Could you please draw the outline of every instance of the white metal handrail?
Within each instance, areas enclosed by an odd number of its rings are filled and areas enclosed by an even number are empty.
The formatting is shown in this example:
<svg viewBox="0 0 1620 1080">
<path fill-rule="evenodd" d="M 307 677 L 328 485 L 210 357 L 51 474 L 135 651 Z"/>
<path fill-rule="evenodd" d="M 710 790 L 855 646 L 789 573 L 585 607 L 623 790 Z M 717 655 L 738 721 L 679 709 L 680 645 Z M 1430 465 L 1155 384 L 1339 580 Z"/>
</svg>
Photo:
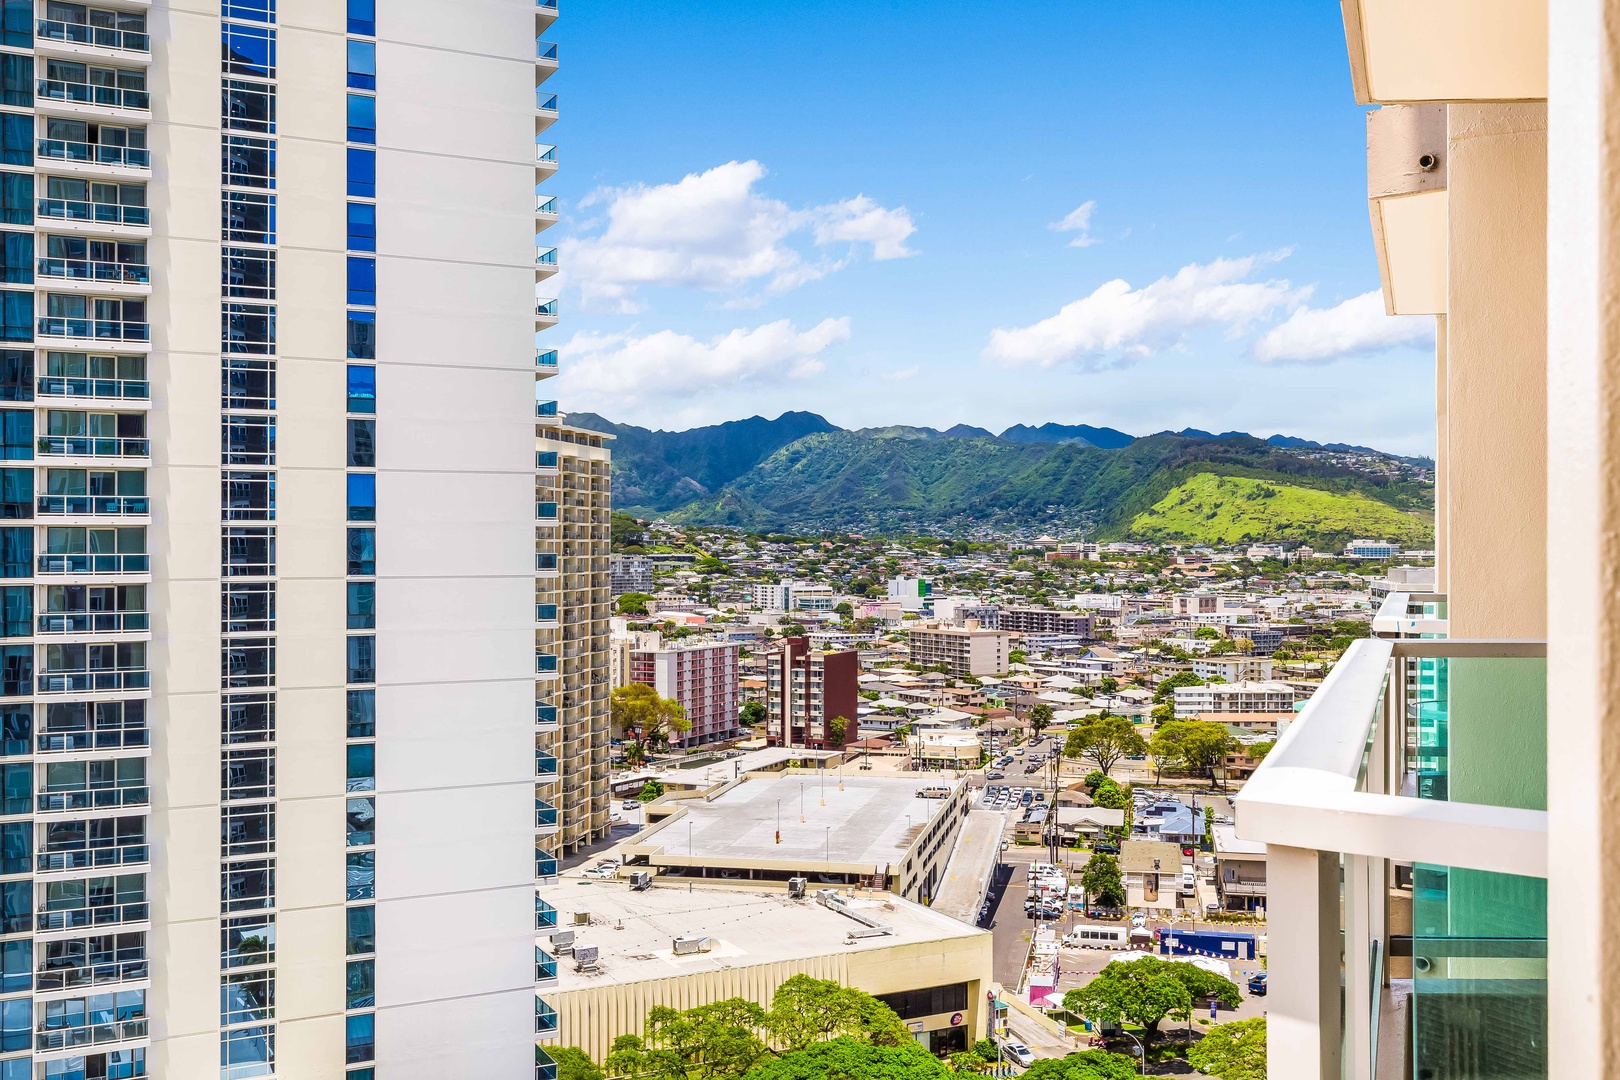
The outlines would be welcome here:
<svg viewBox="0 0 1620 1080">
<path fill-rule="evenodd" d="M 1445 594 L 1418 593 L 1403 593 L 1389 593 L 1372 620 L 1372 631 L 1376 636 L 1399 637 L 1413 637 L 1423 635 L 1447 635 L 1450 620 L 1428 616 L 1413 616 L 1410 612 L 1411 604 L 1445 599 Z"/>
</svg>

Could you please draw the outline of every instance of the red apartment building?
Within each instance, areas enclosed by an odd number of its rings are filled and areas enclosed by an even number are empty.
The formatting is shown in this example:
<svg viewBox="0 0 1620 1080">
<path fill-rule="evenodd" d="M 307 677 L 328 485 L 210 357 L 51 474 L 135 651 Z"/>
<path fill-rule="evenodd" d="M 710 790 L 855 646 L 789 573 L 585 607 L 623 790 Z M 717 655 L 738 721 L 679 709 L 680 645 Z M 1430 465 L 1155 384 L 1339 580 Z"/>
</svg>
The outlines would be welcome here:
<svg viewBox="0 0 1620 1080">
<path fill-rule="evenodd" d="M 739 720 L 739 645 L 707 642 L 689 645 L 669 644 L 654 650 L 631 651 L 629 677 L 631 682 L 650 684 L 661 697 L 675 700 L 681 705 L 691 723 L 690 729 L 680 738 L 670 740 L 673 746 L 691 747 L 738 737 L 741 732 Z"/>
<path fill-rule="evenodd" d="M 805 638 L 787 638 L 776 650 L 766 653 L 766 731 L 768 745 L 816 749 L 840 748 L 858 739 L 858 655 L 854 650 L 828 653 L 811 651 Z M 840 716 L 847 720 L 841 739 L 834 741 L 828 731 L 828 722 Z"/>
</svg>

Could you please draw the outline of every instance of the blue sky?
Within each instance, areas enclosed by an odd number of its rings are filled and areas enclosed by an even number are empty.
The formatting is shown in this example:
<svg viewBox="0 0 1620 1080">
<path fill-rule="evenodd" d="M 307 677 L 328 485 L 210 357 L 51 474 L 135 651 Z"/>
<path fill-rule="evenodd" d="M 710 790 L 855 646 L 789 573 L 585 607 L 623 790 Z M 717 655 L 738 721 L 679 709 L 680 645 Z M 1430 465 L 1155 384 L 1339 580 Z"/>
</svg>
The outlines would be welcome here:
<svg viewBox="0 0 1620 1080">
<path fill-rule="evenodd" d="M 1432 320 L 1382 317 L 1365 201 L 1364 112 L 1352 100 L 1338 7 L 1318 1 L 1257 4 L 883 2 L 570 0 L 548 38 L 561 44 L 562 70 L 546 84 L 560 94 L 560 172 L 545 189 L 560 196 L 564 220 L 541 237 L 561 248 L 563 272 L 538 291 L 563 298 L 563 323 L 540 338 L 561 351 L 563 375 L 547 385 L 566 409 L 590 409 L 615 419 L 671 429 L 793 408 L 817 411 L 841 426 L 1090 423 L 1141 433 L 1190 425 L 1356 442 L 1413 454 L 1433 452 Z"/>
</svg>

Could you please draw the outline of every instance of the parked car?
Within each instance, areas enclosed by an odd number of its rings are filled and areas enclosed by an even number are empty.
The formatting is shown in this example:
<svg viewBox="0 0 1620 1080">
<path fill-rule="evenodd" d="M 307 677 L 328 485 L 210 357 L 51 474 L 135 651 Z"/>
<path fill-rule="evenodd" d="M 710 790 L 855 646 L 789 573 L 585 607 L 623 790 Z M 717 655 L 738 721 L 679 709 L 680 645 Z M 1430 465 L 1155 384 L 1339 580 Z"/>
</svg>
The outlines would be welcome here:
<svg viewBox="0 0 1620 1080">
<path fill-rule="evenodd" d="M 1119 853 L 1119 848 L 1116 844 L 1105 842 L 1093 844 L 1092 852 L 1097 853 L 1103 853 L 1117 856 Z"/>
<path fill-rule="evenodd" d="M 1004 779 L 1004 774 L 998 771 L 989 773 L 985 776 L 987 780 L 999 780 Z"/>
<path fill-rule="evenodd" d="M 1014 1040 L 1008 1040 L 1002 1044 L 1002 1050 L 1005 1055 L 1020 1066 L 1027 1068 L 1034 1064 L 1035 1058 L 1033 1054 L 1026 1045 Z"/>
<path fill-rule="evenodd" d="M 1263 972 L 1250 977 L 1247 984 L 1248 993 L 1253 996 L 1266 996 L 1267 992 L 1267 974 Z"/>
<path fill-rule="evenodd" d="M 633 810 L 638 809 L 641 805 L 640 801 L 636 799 L 626 799 L 622 805 L 621 809 L 626 810 Z"/>
<path fill-rule="evenodd" d="M 583 872 L 584 877 L 596 879 L 611 879 L 617 876 L 618 864 L 611 862 L 604 862 L 588 869 Z"/>
</svg>

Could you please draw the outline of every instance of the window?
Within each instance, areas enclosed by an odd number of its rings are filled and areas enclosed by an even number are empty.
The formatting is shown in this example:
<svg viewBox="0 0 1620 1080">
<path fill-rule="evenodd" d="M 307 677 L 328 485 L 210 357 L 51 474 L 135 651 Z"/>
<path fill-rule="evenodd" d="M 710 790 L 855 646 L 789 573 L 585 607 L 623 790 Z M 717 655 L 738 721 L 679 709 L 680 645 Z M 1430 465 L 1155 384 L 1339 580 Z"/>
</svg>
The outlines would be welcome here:
<svg viewBox="0 0 1620 1080">
<path fill-rule="evenodd" d="M 31 1049 L 33 1041 L 32 1001 L 28 998 L 0 1002 L 0 1052 L 6 1052 Z"/>
<path fill-rule="evenodd" d="M 20 350 L 4 349 L 0 351 L 0 401 L 32 401 L 34 397 L 34 358 L 32 352 Z"/>
<path fill-rule="evenodd" d="M 33 693 L 33 647 L 28 645 L 0 646 L 0 696 L 25 696 Z"/>
<path fill-rule="evenodd" d="M 275 31 L 269 28 L 223 23 L 221 28 L 222 36 L 222 71 L 226 74 L 254 76 L 262 78 L 274 78 L 276 74 L 276 42 Z"/>
<path fill-rule="evenodd" d="M 34 81 L 32 57 L 13 54 L 2 54 L 0 58 L 0 104 L 29 108 L 33 106 Z M 353 49 L 351 44 L 351 71 L 353 64 Z"/>
<path fill-rule="evenodd" d="M 222 292 L 229 297 L 271 300 L 276 298 L 276 252 L 253 249 L 227 248 L 222 254 Z"/>
<path fill-rule="evenodd" d="M 31 636 L 33 632 L 33 589 L 29 586 L 0 587 L 0 637 L 22 637 Z"/>
<path fill-rule="evenodd" d="M 273 804 L 249 804 L 245 805 L 227 805 L 221 812 L 221 856 L 226 857 L 270 853 L 274 852 L 275 828 L 275 809 Z"/>
<path fill-rule="evenodd" d="M 276 418 L 269 416 L 227 414 L 222 417 L 221 435 L 222 449 L 221 463 L 225 465 L 244 465 L 267 466 L 275 464 Z"/>
<path fill-rule="evenodd" d="M 347 245 L 350 250 L 376 252 L 376 217 L 377 205 L 370 203 L 349 203 L 347 207 L 348 236 Z"/>
<path fill-rule="evenodd" d="M 225 80 L 222 86 L 222 108 L 223 126 L 228 129 L 250 131 L 271 134 L 276 131 L 276 91 L 274 87 L 263 83 Z"/>
<path fill-rule="evenodd" d="M 262 965 L 274 962 L 276 929 L 273 915 L 254 915 L 223 920 L 221 932 L 221 969 Z"/>
<path fill-rule="evenodd" d="M 347 485 L 348 521 L 376 521 L 376 478 L 374 474 L 350 473 L 347 477 Z"/>
<path fill-rule="evenodd" d="M 276 375 L 272 362 L 229 355 L 222 364 L 222 408 L 272 410 L 276 408 Z"/>
<path fill-rule="evenodd" d="M 244 582 L 226 582 L 222 590 L 221 599 L 221 632 L 228 634 L 275 631 L 275 589 L 267 584 Z"/>
<path fill-rule="evenodd" d="M 274 881 L 274 860 L 249 860 L 228 865 L 221 874 L 221 891 L 222 911 L 229 912 L 273 907 Z"/>
<path fill-rule="evenodd" d="M 276 195 L 253 192 L 228 191 L 224 193 L 222 201 L 222 240 L 229 242 L 243 242 L 265 244 L 276 244 Z"/>
<path fill-rule="evenodd" d="M 33 807 L 33 767 L 27 764 L 9 764 L 0 767 L 0 813 L 8 816 L 30 813 Z M 82 773 L 84 763 L 76 763 Z"/>
<path fill-rule="evenodd" d="M 0 992 L 9 993 L 31 990 L 33 983 L 33 942 L 28 940 L 0 943 Z"/>
<path fill-rule="evenodd" d="M 375 530 L 366 528 L 349 528 L 348 533 L 348 564 L 347 573 L 351 575 L 375 575 Z"/>
<path fill-rule="evenodd" d="M 240 354 L 244 353 L 264 355 L 275 352 L 276 332 L 275 307 L 266 305 L 230 303 L 222 305 L 221 322 L 222 349 L 226 352 Z"/>
<path fill-rule="evenodd" d="M 0 290 L 0 340 L 12 342 L 32 342 L 34 330 L 34 302 L 32 293 L 9 290 Z"/>
<path fill-rule="evenodd" d="M 33 37 L 34 23 L 32 0 L 4 0 L 3 13 L 0 17 L 0 44 L 10 47 L 28 49 L 33 47 Z M 352 29 L 352 15 L 350 32 L 357 32 Z M 351 12 L 353 5 L 351 0 Z"/>
<path fill-rule="evenodd" d="M 275 1058 L 275 1028 L 268 1026 L 254 1026 L 220 1032 L 220 1075 L 223 1080 L 236 1080 L 247 1077 L 270 1075 L 274 1068 Z"/>
<path fill-rule="evenodd" d="M 220 990 L 221 998 L 220 1021 L 222 1026 L 274 1018 L 274 972 L 269 970 L 262 971 L 227 974 L 222 980 Z"/>
<path fill-rule="evenodd" d="M 28 469 L 9 469 L 0 469 L 0 518 L 26 519 L 33 517 L 33 504 L 32 471 Z"/>
<path fill-rule="evenodd" d="M 346 790 L 351 792 L 375 790 L 375 743 L 357 743 L 346 746 L 347 772 Z"/>
<path fill-rule="evenodd" d="M 346 954 L 352 956 L 375 952 L 375 910 L 372 906 L 347 908 Z"/>
<path fill-rule="evenodd" d="M 371 414 L 375 412 L 376 389 L 375 385 L 376 369 L 368 365 L 347 365 L 347 412 Z M 365 323 L 368 327 L 375 324 Z M 355 324 L 351 319 L 351 328 Z"/>
<path fill-rule="evenodd" d="M 349 148 L 347 152 L 347 193 L 353 197 L 376 198 L 376 151 L 353 148 Z M 0 139 L 0 163 L 31 165 L 31 153 L 28 160 L 12 162 L 4 153 L 6 144 Z M 9 114 L 0 114 L 1 121 Z M 24 143 L 25 152 L 29 146 Z M 4 128 L 0 128 L 1 136 Z"/>
<path fill-rule="evenodd" d="M 345 1062 L 350 1064 L 374 1060 L 374 1013 L 345 1016 L 346 1034 Z M 21 1004 L 26 1008 L 29 1003 L 26 999 Z M 28 1046 L 26 1038 L 22 1046 Z"/>
<path fill-rule="evenodd" d="M 346 1008 L 372 1008 L 375 1004 L 374 981 L 374 961 L 370 959 L 348 961 L 346 967 Z M 31 945 L 31 942 L 23 942 L 22 945 Z"/>
<path fill-rule="evenodd" d="M 27 821 L 0 825 L 0 873 L 8 875 L 28 872 L 32 869 L 31 865 L 33 830 L 32 824 Z"/>
<path fill-rule="evenodd" d="M 0 172 L 0 223 L 15 225 L 32 224 L 34 219 L 34 188 L 33 177 L 28 174 Z"/>
<path fill-rule="evenodd" d="M 13 284 L 31 284 L 34 279 L 34 245 L 32 233 L 4 232 L 0 234 L 0 281 Z"/>
<path fill-rule="evenodd" d="M 11 881 L 0 884 L 0 933 L 7 934 L 31 932 L 34 925 L 34 889 L 31 881 Z"/>
<path fill-rule="evenodd" d="M 238 694 L 226 696 L 222 701 L 222 742 L 228 745 L 273 741 L 275 733 L 274 714 L 275 704 L 270 694 Z"/>
<path fill-rule="evenodd" d="M 903 1020 L 963 1011 L 967 1008 L 967 984 L 953 984 L 877 996 L 878 1000 L 889 1006 Z"/>
<path fill-rule="evenodd" d="M 370 798 L 347 799 L 346 821 L 347 847 L 372 846 L 375 842 L 375 798 Z"/>
<path fill-rule="evenodd" d="M 0 527 L 0 578 L 28 578 L 33 576 L 33 529 L 26 527 Z"/>
<path fill-rule="evenodd" d="M 375 682 L 375 638 L 371 636 L 356 636 L 347 638 L 347 682 L 351 684 Z"/>
<path fill-rule="evenodd" d="M 261 749 L 229 749 L 222 752 L 221 763 L 221 783 L 222 797 L 226 802 L 241 799 L 266 799 L 275 797 L 275 758 L 273 750 Z"/>
<path fill-rule="evenodd" d="M 375 23 L 375 0 L 348 0 L 347 10 L 348 16 L 347 30 L 349 34 L 376 36 Z M 29 47 L 30 42 L 24 42 L 22 47 Z M 31 30 L 31 23 L 27 23 L 27 28 Z M 13 44 L 8 40 L 5 44 Z"/>
<path fill-rule="evenodd" d="M 257 188 L 275 188 L 275 174 L 276 140 L 231 134 L 222 137 L 222 183 L 230 186 Z"/>
<path fill-rule="evenodd" d="M 349 304 L 368 306 L 376 306 L 376 260 L 373 258 L 351 257 L 347 261 L 347 299 Z"/>
<path fill-rule="evenodd" d="M 264 472 L 246 472 L 228 471 L 223 474 L 221 484 L 221 497 L 225 519 L 231 521 L 256 520 L 272 520 L 275 516 L 275 474 Z"/>
<path fill-rule="evenodd" d="M 351 900 L 370 899 L 374 897 L 376 852 L 372 851 L 349 852 L 346 857 L 346 899 Z"/>
<path fill-rule="evenodd" d="M 369 144 L 376 144 L 376 98 L 368 95 L 350 93 L 347 98 L 347 137 L 350 142 Z"/>
<path fill-rule="evenodd" d="M 374 360 L 376 355 L 376 312 L 352 311 L 348 315 L 348 332 L 347 355 L 349 359 L 361 359 Z M 359 408 L 355 406 L 353 389 L 351 389 L 350 411 L 371 412 L 374 408 Z M 369 385 L 374 386 L 374 374 Z"/>
<path fill-rule="evenodd" d="M 347 738 L 372 738 L 376 735 L 375 712 L 375 690 L 347 690 Z"/>
<path fill-rule="evenodd" d="M 9 756 L 32 754 L 32 707 L 27 705 L 13 705 L 0 708 L 0 755 Z M 6 933 L 10 931 L 0 929 L 0 933 Z"/>
<path fill-rule="evenodd" d="M 350 582 L 347 586 L 347 629 L 375 629 L 375 583 L 365 582 Z"/>
<path fill-rule="evenodd" d="M 221 560 L 224 577 L 269 576 L 274 575 L 276 563 L 274 528 L 228 527 L 222 531 L 222 545 Z"/>
<path fill-rule="evenodd" d="M 267 23 L 275 22 L 276 5 L 275 0 L 222 0 L 221 11 L 222 18 Z"/>
<path fill-rule="evenodd" d="M 375 420 L 367 419 L 349 419 L 347 423 L 348 429 L 348 466 L 374 468 L 376 464 L 375 441 Z M 27 412 L 19 415 L 32 417 Z M 26 448 L 31 450 L 31 444 Z"/>
<path fill-rule="evenodd" d="M 26 114 L 10 113 L 0 113 L 0 164 L 26 166 L 32 166 L 34 159 L 33 118 Z"/>
<path fill-rule="evenodd" d="M 34 447 L 33 415 L 32 411 L 0 409 L 0 460 L 32 460 Z"/>
<path fill-rule="evenodd" d="M 348 85 L 352 88 L 374 90 L 376 87 L 376 45 L 372 42 L 351 40 L 347 42 L 348 50 Z M 31 99 L 27 101 L 13 102 L 8 99 L 4 103 L 27 105 L 31 104 Z"/>
</svg>

